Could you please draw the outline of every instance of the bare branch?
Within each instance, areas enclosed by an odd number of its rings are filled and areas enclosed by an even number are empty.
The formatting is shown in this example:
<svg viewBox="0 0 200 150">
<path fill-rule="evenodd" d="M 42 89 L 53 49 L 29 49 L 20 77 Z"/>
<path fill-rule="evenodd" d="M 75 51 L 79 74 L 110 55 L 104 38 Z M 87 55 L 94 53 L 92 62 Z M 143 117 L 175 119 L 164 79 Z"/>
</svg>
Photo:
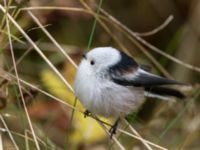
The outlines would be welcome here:
<svg viewBox="0 0 200 150">
<path fill-rule="evenodd" d="M 161 25 L 151 31 L 146 32 L 142 33 L 133 32 L 136 34 L 136 35 L 141 37 L 154 35 L 155 34 L 164 29 L 173 19 L 174 18 L 173 15 L 170 15 Z"/>
<path fill-rule="evenodd" d="M 7 131 L 10 138 L 12 142 L 13 143 L 16 150 L 19 150 L 19 148 L 16 143 L 12 135 L 12 134 L 9 129 L 7 125 L 2 116 L 1 114 L 0 117 L 0 118 L 6 130 Z"/>
<path fill-rule="evenodd" d="M 69 61 L 76 69 L 77 67 L 76 63 L 71 59 L 71 58 L 58 43 L 51 35 L 46 29 L 40 22 L 32 12 L 28 10 L 27 13 L 28 11 L 28 13 L 31 17 L 37 24 L 47 36 L 62 53 Z"/>
<path fill-rule="evenodd" d="M 124 122 L 128 125 L 129 129 L 136 135 L 138 136 L 136 137 L 141 137 L 139 138 L 143 139 L 139 133 L 127 122 L 124 118 L 122 118 Z M 147 144 L 149 143 L 144 142 L 146 141 L 141 140 L 141 142 L 145 145 L 148 150 L 154 150 Z"/>
</svg>

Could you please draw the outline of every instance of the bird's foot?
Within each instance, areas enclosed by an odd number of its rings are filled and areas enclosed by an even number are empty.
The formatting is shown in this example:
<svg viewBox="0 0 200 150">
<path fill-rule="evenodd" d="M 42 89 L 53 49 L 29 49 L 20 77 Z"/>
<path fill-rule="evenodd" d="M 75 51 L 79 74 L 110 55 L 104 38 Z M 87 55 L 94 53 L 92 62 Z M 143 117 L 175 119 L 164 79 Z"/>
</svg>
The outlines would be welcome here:
<svg viewBox="0 0 200 150">
<path fill-rule="evenodd" d="M 111 128 L 109 130 L 110 135 L 110 139 L 112 139 L 113 135 L 115 135 L 116 134 L 117 126 L 111 126 Z"/>
<path fill-rule="evenodd" d="M 119 118 L 114 124 L 114 126 L 113 124 L 109 130 L 110 136 L 111 140 L 113 136 L 113 135 L 117 134 L 116 133 L 119 121 Z"/>
<path fill-rule="evenodd" d="M 86 116 L 91 116 L 91 112 L 89 110 L 85 110 L 84 114 L 84 118 L 88 117 Z"/>
</svg>

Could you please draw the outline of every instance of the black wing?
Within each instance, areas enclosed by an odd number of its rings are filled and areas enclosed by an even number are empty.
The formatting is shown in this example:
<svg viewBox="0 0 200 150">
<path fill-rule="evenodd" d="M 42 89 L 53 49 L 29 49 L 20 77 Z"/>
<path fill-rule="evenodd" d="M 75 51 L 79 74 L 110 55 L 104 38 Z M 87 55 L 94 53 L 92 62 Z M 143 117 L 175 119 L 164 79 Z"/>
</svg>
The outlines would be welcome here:
<svg viewBox="0 0 200 150">
<path fill-rule="evenodd" d="M 143 70 L 138 68 L 137 70 L 130 73 L 130 72 L 122 74 L 118 73 L 119 74 L 112 75 L 112 80 L 116 83 L 126 86 L 134 86 L 138 87 L 143 86 L 141 87 L 158 86 L 162 85 L 177 84 L 183 84 L 174 80 L 171 80 L 161 77 L 151 74 Z"/>
<path fill-rule="evenodd" d="M 115 83 L 120 84 L 126 86 L 145 86 L 143 87 L 150 86 L 156 86 L 170 84 L 182 84 L 176 81 L 157 76 L 147 72 L 140 68 L 136 61 L 135 61 L 130 57 L 124 53 L 122 52 L 120 52 L 121 60 L 109 68 L 109 73 L 111 76 L 111 78 Z"/>
<path fill-rule="evenodd" d="M 185 96 L 180 92 L 174 89 L 167 88 L 163 87 L 159 87 L 162 85 L 177 84 L 183 84 L 174 80 L 170 80 L 162 77 L 157 76 L 147 72 L 140 68 L 138 64 L 130 57 L 124 53 L 122 51 L 121 54 L 121 58 L 119 62 L 109 68 L 109 73 L 111 77 L 111 79 L 116 83 L 125 86 L 131 86 L 140 87 L 144 87 L 145 91 L 155 94 L 166 96 L 174 96 L 180 98 L 184 98 Z"/>
</svg>

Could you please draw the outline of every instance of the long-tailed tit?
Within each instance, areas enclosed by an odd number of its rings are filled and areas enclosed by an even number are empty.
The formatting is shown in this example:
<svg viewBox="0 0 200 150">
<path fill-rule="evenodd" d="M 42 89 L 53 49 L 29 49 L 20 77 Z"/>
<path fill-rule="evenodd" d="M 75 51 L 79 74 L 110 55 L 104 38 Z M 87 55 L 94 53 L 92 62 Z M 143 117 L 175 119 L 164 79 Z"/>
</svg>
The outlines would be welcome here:
<svg viewBox="0 0 200 150">
<path fill-rule="evenodd" d="M 144 102 L 145 96 L 156 97 L 163 99 L 168 99 L 172 97 L 184 98 L 184 95 L 180 92 L 174 89 L 170 89 L 166 87 L 162 87 L 162 85 L 181 84 L 179 82 L 154 75 L 142 69 L 134 59 L 127 55 L 123 52 L 121 52 L 114 48 L 110 47 L 101 47 L 93 49 L 83 56 L 83 58 L 78 68 L 78 69 L 75 81 L 75 94 L 80 100 L 89 112 L 106 117 L 113 116 L 118 118 L 126 115 L 132 112 L 137 110 L 140 105 Z M 114 134 L 117 127 L 118 121 L 111 128 L 111 137 L 113 133 Z"/>
</svg>

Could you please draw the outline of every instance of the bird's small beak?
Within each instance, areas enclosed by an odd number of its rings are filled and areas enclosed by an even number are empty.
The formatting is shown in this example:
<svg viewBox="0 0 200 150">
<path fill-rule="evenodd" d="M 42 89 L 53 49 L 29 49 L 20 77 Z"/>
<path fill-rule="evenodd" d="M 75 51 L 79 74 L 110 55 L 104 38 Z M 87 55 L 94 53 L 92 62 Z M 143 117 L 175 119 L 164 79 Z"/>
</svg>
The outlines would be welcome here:
<svg viewBox="0 0 200 150">
<path fill-rule="evenodd" d="M 84 54 L 81 56 L 85 59 L 87 59 L 86 56 L 86 54 Z"/>
</svg>

